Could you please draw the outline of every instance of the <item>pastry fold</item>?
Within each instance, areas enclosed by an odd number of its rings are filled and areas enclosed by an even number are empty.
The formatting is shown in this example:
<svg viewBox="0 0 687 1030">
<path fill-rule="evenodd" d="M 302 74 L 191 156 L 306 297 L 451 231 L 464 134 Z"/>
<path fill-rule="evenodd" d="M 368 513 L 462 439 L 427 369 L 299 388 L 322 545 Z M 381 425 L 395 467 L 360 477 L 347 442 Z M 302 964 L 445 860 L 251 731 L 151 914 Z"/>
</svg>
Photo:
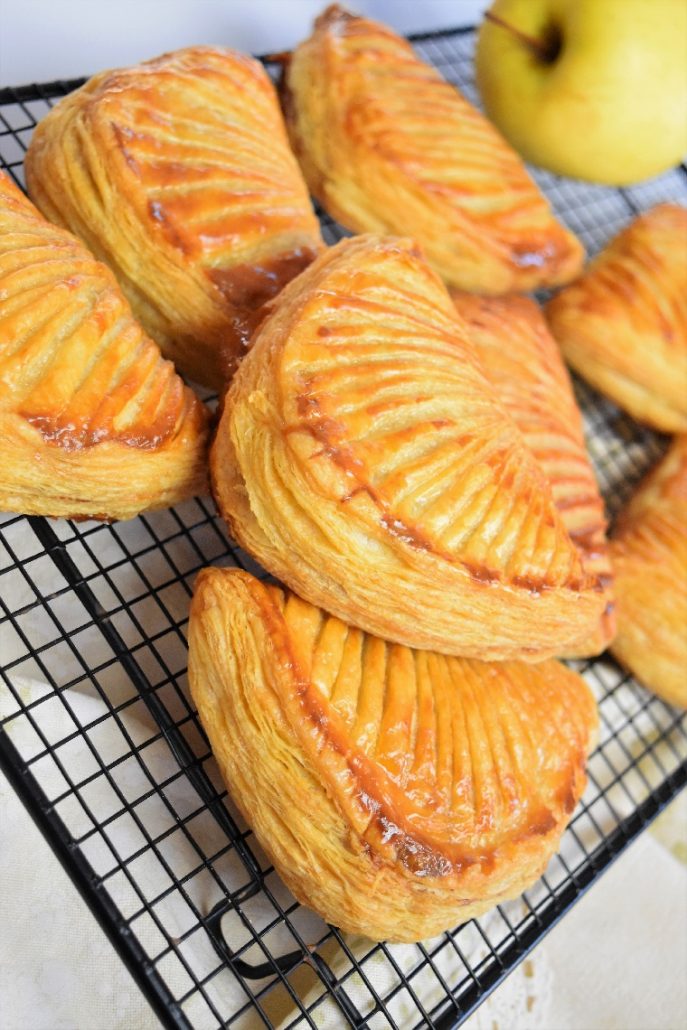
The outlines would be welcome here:
<svg viewBox="0 0 687 1030">
<path fill-rule="evenodd" d="M 550 327 L 570 365 L 586 380 L 640 422 L 669 433 L 687 431 L 687 210 L 675 204 L 662 204 L 641 215 L 607 245 L 580 280 L 563 290 L 545 306 Z"/>
<path fill-rule="evenodd" d="M 196 581 L 189 630 L 189 678 L 192 694 L 228 790 L 294 897 L 342 929 L 378 940 L 417 941 L 437 934 L 521 893 L 537 879 L 555 850 L 585 786 L 585 762 L 597 729 L 596 705 L 581 677 L 553 660 L 533 666 L 512 662 L 494 665 L 419 651 L 368 636 L 297 598 L 235 569 L 204 569 Z"/>
<path fill-rule="evenodd" d="M 193 46 L 126 69 L 103 72 L 58 103 L 36 128 L 25 161 L 29 193 L 46 217 L 78 234 L 96 255 L 111 265 L 141 324 L 183 373 L 206 385 L 219 387 L 227 380 L 247 340 L 261 305 L 304 267 L 321 247 L 319 227 L 295 158 L 290 150 L 275 91 L 261 63 L 231 50 Z"/>
<path fill-rule="evenodd" d="M 615 621 L 611 563 L 608 551 L 604 505 L 586 449 L 581 416 L 560 350 L 550 333 L 540 308 L 534 300 L 524 297 L 487 298 L 455 291 L 452 295 L 458 312 L 466 324 L 472 341 L 498 397 L 514 420 L 551 485 L 554 501 L 569 535 L 579 550 L 585 570 L 600 580 L 604 588 L 606 607 L 596 630 L 567 652 L 568 657 L 584 657 L 597 654 L 605 649 L 615 633 Z"/>
<path fill-rule="evenodd" d="M 669 703 L 687 708 L 687 435 L 675 438 L 666 456 L 644 481 L 618 519 L 612 533 L 611 554 L 615 572 L 618 609 L 618 633 L 612 648 L 614 656 L 645 685 Z"/>
<path fill-rule="evenodd" d="M 360 236 L 343 241 L 323 254 L 276 298 L 229 390 L 211 454 L 211 474 L 216 500 L 236 539 L 272 573 L 307 600 L 372 633 L 411 646 L 487 659 L 524 658 L 536 660 L 562 652 L 574 641 L 595 630 L 605 606 L 602 583 L 587 571 L 556 509 L 549 484 L 512 419 L 499 404 L 445 288 L 411 242 L 388 237 Z"/>
<path fill-rule="evenodd" d="M 165 507 L 207 490 L 208 416 L 206 410 L 135 321 L 112 273 L 69 233 L 47 222 L 11 181 L 0 172 L 0 488 L 0 510 L 53 516 L 125 519 L 151 508 Z"/>
<path fill-rule="evenodd" d="M 339 223 L 357 232 L 388 232 L 412 236 L 422 244 L 431 263 L 449 285 L 480 293 L 501 294 L 568 282 L 579 272 L 585 254 L 578 239 L 558 222 L 518 156 L 481 113 L 433 68 L 416 57 L 410 44 L 379 23 L 352 15 L 334 4 L 317 19 L 312 36 L 295 49 L 284 73 L 283 104 L 290 138 L 312 194 Z"/>
</svg>

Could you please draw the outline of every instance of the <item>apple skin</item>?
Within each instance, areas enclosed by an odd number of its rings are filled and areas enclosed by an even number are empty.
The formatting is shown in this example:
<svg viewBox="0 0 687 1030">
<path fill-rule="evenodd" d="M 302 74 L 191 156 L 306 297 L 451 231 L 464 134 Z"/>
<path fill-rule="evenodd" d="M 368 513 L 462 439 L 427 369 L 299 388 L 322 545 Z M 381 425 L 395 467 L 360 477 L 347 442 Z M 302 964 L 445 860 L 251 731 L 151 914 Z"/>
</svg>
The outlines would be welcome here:
<svg viewBox="0 0 687 1030">
<path fill-rule="evenodd" d="M 496 0 L 489 12 L 536 40 L 545 40 L 557 31 L 561 41 L 559 56 L 548 62 L 511 31 L 488 20 L 480 28 L 476 54 L 476 78 L 487 114 L 525 160 L 563 175 L 615 186 L 629 185 L 653 176 L 679 163 L 687 149 L 687 0 Z"/>
</svg>

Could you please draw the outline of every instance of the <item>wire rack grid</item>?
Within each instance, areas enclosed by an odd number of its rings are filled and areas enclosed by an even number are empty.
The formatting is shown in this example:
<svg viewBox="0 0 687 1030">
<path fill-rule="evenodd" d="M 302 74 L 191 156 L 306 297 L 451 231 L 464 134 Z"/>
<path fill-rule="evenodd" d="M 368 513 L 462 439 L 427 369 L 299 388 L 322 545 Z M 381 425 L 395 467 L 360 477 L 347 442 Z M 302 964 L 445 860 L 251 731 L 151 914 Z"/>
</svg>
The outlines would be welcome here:
<svg viewBox="0 0 687 1030">
<path fill-rule="evenodd" d="M 263 574 L 228 538 L 209 498 L 201 498 L 169 510 L 115 525 L 0 516 L 0 760 L 7 775 L 165 1026 L 180 1028 L 351 1026 L 357 1028 L 456 1027 L 520 960 L 687 781 L 687 728 L 683 717 L 637 685 L 607 657 L 579 665 L 600 701 L 601 741 L 590 762 L 588 789 L 557 854 L 538 883 L 518 900 L 424 944 L 393 947 L 342 934 L 296 903 L 279 879 L 226 794 L 190 700 L 186 679 L 186 625 L 194 575 L 206 564 L 235 564 Z M 593 252 L 637 212 L 660 200 L 687 200 L 687 170 L 680 169 L 642 186 L 618 191 L 536 175 L 557 211 Z M 663 452 L 664 442 L 577 382 L 591 453 L 611 514 L 619 508 L 640 476 Z M 2 166 L 23 186 L 22 159 L 31 131 L 52 102 L 79 83 L 60 82 L 0 90 L 0 157 Z M 472 30 L 447 30 L 413 37 L 418 50 L 472 99 Z M 331 243 L 345 233 L 323 215 L 324 235 Z"/>
</svg>

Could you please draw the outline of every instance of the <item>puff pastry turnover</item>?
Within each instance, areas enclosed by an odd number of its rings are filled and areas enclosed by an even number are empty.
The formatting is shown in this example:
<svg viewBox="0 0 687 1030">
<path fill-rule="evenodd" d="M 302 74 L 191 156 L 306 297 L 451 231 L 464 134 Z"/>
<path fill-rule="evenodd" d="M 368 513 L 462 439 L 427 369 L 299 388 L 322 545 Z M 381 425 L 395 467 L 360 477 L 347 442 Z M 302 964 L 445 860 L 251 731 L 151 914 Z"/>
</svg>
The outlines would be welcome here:
<svg viewBox="0 0 687 1030">
<path fill-rule="evenodd" d="M 309 601 L 370 632 L 412 646 L 482 658 L 528 657 L 534 661 L 555 654 L 594 629 L 606 605 L 598 578 L 587 573 L 555 507 L 549 485 L 512 419 L 499 405 L 444 286 L 410 242 L 387 237 L 361 236 L 345 240 L 322 255 L 276 298 L 230 388 L 211 453 L 211 472 L 215 497 L 237 540 L 271 572 Z"/>
<path fill-rule="evenodd" d="M 604 506 L 586 450 L 581 415 L 574 396 L 571 382 L 556 342 L 551 336 L 541 310 L 535 301 L 525 297 L 486 298 L 454 291 L 452 295 L 458 312 L 467 325 L 471 340 L 476 346 L 484 368 L 500 399 L 520 429 L 528 446 L 541 466 L 552 488 L 554 500 L 566 529 L 580 552 L 585 569 L 600 580 L 606 593 L 606 608 L 595 633 L 586 637 L 567 655 L 579 657 L 597 654 L 605 649 L 615 632 L 615 622 L 611 567 L 607 544 Z"/>
<path fill-rule="evenodd" d="M 614 527 L 611 549 L 616 578 L 618 609 L 618 634 L 612 649 L 615 656 L 644 684 L 667 701 L 687 708 L 687 435 L 675 438 L 667 455 L 642 484 Z"/>
<path fill-rule="evenodd" d="M 582 678 L 553 660 L 534 666 L 511 662 L 494 665 L 410 649 L 368 636 L 291 595 L 235 569 L 204 569 L 196 582 L 189 632 L 189 679 L 192 693 L 229 791 L 284 881 L 298 899 L 341 928 L 376 939 L 414 941 L 432 936 L 522 892 L 542 873 L 585 786 L 585 761 L 598 724 L 594 700 Z"/>
<path fill-rule="evenodd" d="M 601 252 L 581 279 L 564 290 L 547 305 L 546 312 L 552 330 L 572 368 L 639 421 L 666 432 L 687 432 L 687 209 L 665 203 L 638 217 Z"/>
<path fill-rule="evenodd" d="M 226 379 L 249 334 L 258 309 L 309 262 L 321 245 L 319 229 L 296 161 L 290 151 L 274 88 L 260 63 L 231 50 L 193 46 L 128 69 L 104 72 L 59 102 L 37 128 L 25 159 L 29 193 L 46 216 L 81 236 L 95 254 L 113 267 L 138 319 L 182 372 L 207 385 L 218 386 Z"/>
<path fill-rule="evenodd" d="M 430 261 L 448 284 L 480 293 L 500 294 L 567 282 L 579 272 L 583 258 L 582 245 L 556 219 L 517 155 L 480 112 L 435 70 L 417 57 L 408 43 L 384 26 L 331 6 L 317 19 L 312 37 L 295 49 L 284 76 L 283 101 L 291 141 L 313 195 L 340 223 L 356 231 L 386 231 L 412 236 L 421 242 Z"/>
<path fill-rule="evenodd" d="M 112 273 L 69 233 L 46 222 L 19 190 L 0 172 L 0 460 L 0 510 L 67 517 L 128 518 L 150 508 L 165 507 L 207 489 L 207 411 L 137 325 Z"/>
</svg>

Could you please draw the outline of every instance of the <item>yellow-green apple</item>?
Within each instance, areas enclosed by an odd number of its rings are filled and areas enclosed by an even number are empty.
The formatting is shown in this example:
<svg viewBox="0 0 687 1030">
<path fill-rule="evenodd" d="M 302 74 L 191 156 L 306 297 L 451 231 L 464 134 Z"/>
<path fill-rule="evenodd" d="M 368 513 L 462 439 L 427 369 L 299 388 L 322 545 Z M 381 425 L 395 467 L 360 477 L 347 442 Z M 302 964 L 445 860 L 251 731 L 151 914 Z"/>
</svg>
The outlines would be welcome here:
<svg viewBox="0 0 687 1030">
<path fill-rule="evenodd" d="M 611 185 L 626 185 L 655 175 L 678 163 L 687 150 L 687 0 L 495 0 L 479 32 L 476 57 L 477 81 L 487 114 L 526 160 L 561 174 Z"/>
</svg>

